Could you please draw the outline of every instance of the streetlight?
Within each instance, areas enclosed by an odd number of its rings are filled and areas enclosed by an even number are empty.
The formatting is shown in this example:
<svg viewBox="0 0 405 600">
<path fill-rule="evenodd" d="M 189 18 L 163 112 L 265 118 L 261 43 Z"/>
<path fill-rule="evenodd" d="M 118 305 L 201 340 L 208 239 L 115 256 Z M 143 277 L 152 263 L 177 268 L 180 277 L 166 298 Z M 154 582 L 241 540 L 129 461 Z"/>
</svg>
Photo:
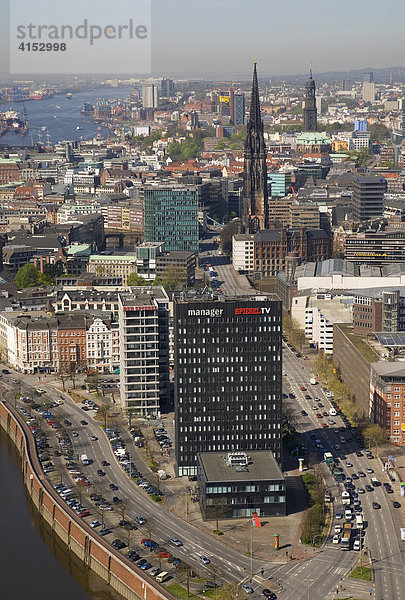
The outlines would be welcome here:
<svg viewBox="0 0 405 600">
<path fill-rule="evenodd" d="M 317 534 L 313 537 L 312 542 L 312 543 L 314 554 L 315 552 L 315 540 L 318 538 L 322 539 L 322 534 Z"/>
</svg>

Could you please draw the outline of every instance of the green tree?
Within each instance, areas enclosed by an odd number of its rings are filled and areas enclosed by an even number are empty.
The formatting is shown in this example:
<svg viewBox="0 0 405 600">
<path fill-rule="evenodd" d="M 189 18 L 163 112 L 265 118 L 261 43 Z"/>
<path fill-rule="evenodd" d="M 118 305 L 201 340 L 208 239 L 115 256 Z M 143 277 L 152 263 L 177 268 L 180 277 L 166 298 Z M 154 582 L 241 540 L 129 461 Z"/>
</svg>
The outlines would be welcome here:
<svg viewBox="0 0 405 600">
<path fill-rule="evenodd" d="M 377 424 L 370 424 L 365 426 L 362 432 L 364 439 L 368 441 L 369 445 L 374 445 L 376 448 L 376 454 L 378 457 L 378 447 L 385 444 L 389 441 L 389 435 L 386 429 Z"/>
<path fill-rule="evenodd" d="M 369 130 L 371 139 L 378 142 L 382 142 L 388 138 L 390 133 L 389 129 L 382 123 L 377 123 L 370 124 Z"/>
<path fill-rule="evenodd" d="M 223 228 L 220 235 L 222 250 L 225 254 L 229 255 L 232 251 L 232 237 L 239 232 L 240 223 L 239 220 L 233 220 L 227 225 Z"/>
<path fill-rule="evenodd" d="M 130 286 L 143 286 L 147 285 L 147 281 L 141 276 L 134 272 L 128 275 L 127 281 L 127 285 Z"/>
<path fill-rule="evenodd" d="M 35 268 L 32 264 L 28 263 L 19 268 L 15 276 L 14 281 L 15 284 L 18 289 L 21 289 L 29 287 L 34 287 L 41 284 L 43 280 L 42 275 L 39 270 Z"/>
</svg>

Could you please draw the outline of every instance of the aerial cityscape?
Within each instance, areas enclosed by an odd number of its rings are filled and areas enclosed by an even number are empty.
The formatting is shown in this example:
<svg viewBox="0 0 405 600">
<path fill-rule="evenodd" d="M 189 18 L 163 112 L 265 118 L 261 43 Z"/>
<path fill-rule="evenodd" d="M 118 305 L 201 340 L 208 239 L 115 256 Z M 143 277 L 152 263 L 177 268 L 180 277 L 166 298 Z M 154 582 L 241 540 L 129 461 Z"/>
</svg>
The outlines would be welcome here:
<svg viewBox="0 0 405 600">
<path fill-rule="evenodd" d="M 152 49 L 151 73 L 114 73 L 109 61 L 120 53 L 106 55 L 106 73 L 58 72 L 56 46 L 47 48 L 56 67 L 51 74 L 0 68 L 0 417 L 0 521 L 4 540 L 2 598 L 77 600 L 244 600 L 403 600 L 405 596 L 405 68 L 389 50 L 389 35 L 381 32 L 379 64 L 373 47 L 367 52 L 349 26 L 342 56 L 329 52 L 343 30 L 343 16 L 331 8 L 330 45 L 324 49 L 326 31 L 298 51 L 309 16 L 295 1 L 291 48 L 286 44 L 278 64 L 271 62 L 259 34 L 272 11 L 260 0 L 253 0 L 251 25 L 246 5 L 235 1 L 244 25 L 233 16 L 236 31 L 247 27 L 239 48 L 224 32 L 224 56 L 215 53 L 220 32 L 213 28 L 212 48 L 196 62 L 203 35 L 180 0 L 184 13 L 178 17 L 178 32 L 185 31 L 163 54 L 164 34 Z M 156 1 L 152 18 L 159 30 L 173 1 Z M 375 44 L 378 17 L 363 15 Z M 218 19 L 230 3 L 218 2 Z M 186 55 L 192 32 L 197 44 Z M 277 6 L 272 18 L 286 14 Z M 182 58 L 167 66 L 177 51 Z M 201 13 L 200 28 L 208 21 Z"/>
</svg>

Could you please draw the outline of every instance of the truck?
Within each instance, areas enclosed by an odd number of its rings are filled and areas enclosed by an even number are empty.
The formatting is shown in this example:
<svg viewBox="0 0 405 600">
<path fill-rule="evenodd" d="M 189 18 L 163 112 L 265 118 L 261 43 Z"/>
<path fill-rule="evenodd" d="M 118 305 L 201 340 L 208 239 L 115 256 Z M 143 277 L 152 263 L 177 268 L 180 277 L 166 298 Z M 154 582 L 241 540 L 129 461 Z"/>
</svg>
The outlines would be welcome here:
<svg viewBox="0 0 405 600">
<path fill-rule="evenodd" d="M 90 463 L 90 462 L 86 454 L 82 454 L 81 457 L 81 461 L 83 465 L 89 465 Z"/>
<path fill-rule="evenodd" d="M 311 377 L 310 380 L 309 379 L 311 385 L 315 385 L 317 384 L 317 380 L 313 377 Z"/>
<path fill-rule="evenodd" d="M 327 465 L 330 466 L 334 464 L 334 459 L 332 453 L 328 452 L 325 452 L 324 455 L 324 460 Z"/>
</svg>

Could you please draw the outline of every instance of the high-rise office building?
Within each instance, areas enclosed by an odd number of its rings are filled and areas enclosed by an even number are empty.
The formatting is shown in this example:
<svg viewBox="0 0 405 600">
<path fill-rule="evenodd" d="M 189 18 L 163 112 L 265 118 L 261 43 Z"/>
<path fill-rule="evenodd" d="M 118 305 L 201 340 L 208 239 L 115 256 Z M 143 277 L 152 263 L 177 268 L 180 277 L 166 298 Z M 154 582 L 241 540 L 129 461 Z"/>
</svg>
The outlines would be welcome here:
<svg viewBox="0 0 405 600">
<path fill-rule="evenodd" d="M 375 99 L 375 86 L 373 76 L 373 72 L 367 72 L 363 74 L 362 98 L 366 102 L 374 103 Z"/>
<path fill-rule="evenodd" d="M 161 96 L 164 98 L 170 98 L 174 96 L 175 94 L 175 85 L 173 80 L 169 79 L 162 79 L 161 82 Z"/>
<path fill-rule="evenodd" d="M 317 118 L 316 95 L 316 91 L 315 82 L 312 76 L 312 70 L 311 68 L 309 77 L 306 83 L 305 90 L 305 105 L 303 113 L 304 121 L 304 131 L 309 132 L 315 132 L 317 129 Z"/>
<path fill-rule="evenodd" d="M 120 293 L 118 297 L 119 313 L 120 373 L 120 401 L 125 414 L 129 417 L 157 417 L 162 404 L 169 401 L 169 299 L 163 287 L 133 287 L 130 292 Z"/>
<path fill-rule="evenodd" d="M 165 242 L 165 251 L 179 251 L 198 252 L 199 242 L 199 225 L 198 221 L 199 193 L 198 186 L 171 182 L 167 183 L 161 182 L 144 185 L 144 242 Z"/>
<path fill-rule="evenodd" d="M 197 453 L 208 452 L 271 450 L 279 464 L 281 460 L 281 397 L 282 375 L 281 338 L 281 302 L 276 298 L 251 296 L 243 299 L 191 300 L 176 299 L 174 306 L 175 340 L 175 410 L 176 432 L 176 461 L 179 475 L 192 475 L 196 473 Z"/>
<path fill-rule="evenodd" d="M 158 104 L 158 87 L 153 84 L 144 84 L 142 87 L 142 96 L 143 108 L 157 108 Z"/>
<path fill-rule="evenodd" d="M 254 68 L 250 110 L 244 149 L 244 174 L 243 207 L 242 224 L 246 233 L 253 233 L 261 229 L 268 227 L 268 190 L 267 179 L 266 148 L 264 140 L 264 131 L 261 116 L 256 64 L 254 62 Z"/>
<path fill-rule="evenodd" d="M 383 209 L 383 204 L 384 194 L 386 190 L 386 181 L 384 177 L 372 176 L 365 175 L 357 177 L 354 181 L 352 202 L 353 208 L 353 218 L 358 221 L 382 217 Z"/>
<path fill-rule="evenodd" d="M 236 93 L 231 88 L 229 97 L 230 115 L 231 123 L 235 125 L 244 125 L 245 121 L 245 97 L 243 93 Z"/>
</svg>

